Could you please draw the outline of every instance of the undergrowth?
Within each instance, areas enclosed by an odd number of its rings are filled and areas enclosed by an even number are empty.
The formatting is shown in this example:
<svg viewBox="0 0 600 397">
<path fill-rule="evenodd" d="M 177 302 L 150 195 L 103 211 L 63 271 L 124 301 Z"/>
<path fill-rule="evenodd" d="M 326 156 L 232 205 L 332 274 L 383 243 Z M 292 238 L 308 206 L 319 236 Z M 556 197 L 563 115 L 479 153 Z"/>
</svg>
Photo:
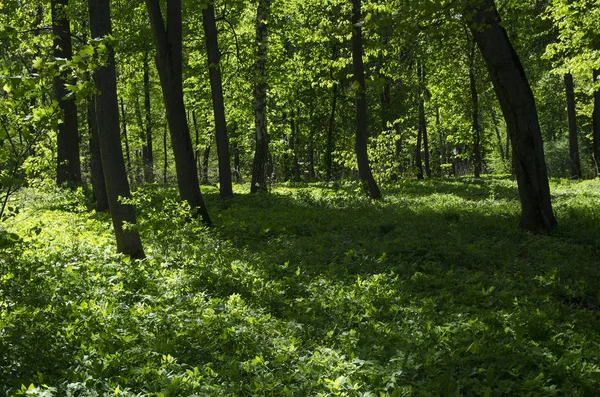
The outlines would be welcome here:
<svg viewBox="0 0 600 397">
<path fill-rule="evenodd" d="M 22 190 L 13 203 L 1 230 L 0 275 L 0 390 L 4 395 L 73 396 L 405 396 L 595 395 L 600 385 L 600 283 L 600 181 L 553 181 L 552 190 L 559 229 L 539 236 L 518 229 L 519 207 L 516 185 L 507 179 L 405 181 L 386 188 L 383 201 L 371 202 L 350 184 L 279 185 L 269 194 L 247 195 L 247 186 L 240 186 L 234 199 L 222 203 L 215 188 L 204 191 L 215 225 L 212 229 L 186 220 L 186 207 L 178 202 L 175 190 L 153 186 L 138 190 L 133 198 L 148 259 L 136 262 L 115 254 L 109 216 L 88 211 L 83 195 L 50 190 Z"/>
</svg>

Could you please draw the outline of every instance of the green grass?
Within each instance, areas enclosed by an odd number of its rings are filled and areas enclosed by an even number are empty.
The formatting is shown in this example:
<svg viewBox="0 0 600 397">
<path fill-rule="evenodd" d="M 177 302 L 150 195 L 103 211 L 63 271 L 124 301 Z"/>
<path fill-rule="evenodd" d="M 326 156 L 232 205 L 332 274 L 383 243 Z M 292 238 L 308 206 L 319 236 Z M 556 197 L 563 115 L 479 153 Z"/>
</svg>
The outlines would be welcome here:
<svg viewBox="0 0 600 397">
<path fill-rule="evenodd" d="M 18 243 L 0 253 L 0 392 L 7 394 L 95 396 L 321 396 L 536 395 L 595 396 L 600 385 L 600 181 L 552 181 L 554 206 L 560 227 L 547 234 L 535 235 L 518 229 L 519 207 L 516 185 L 508 179 L 406 181 L 386 188 L 381 202 L 368 201 L 353 185 L 279 185 L 268 195 L 247 195 L 247 186 L 239 187 L 235 198 L 223 204 L 214 188 L 204 189 L 215 227 L 208 229 L 195 222 L 185 222 L 185 208 L 176 201 L 176 191 L 152 187 L 136 193 L 141 231 L 149 259 L 137 262 L 115 255 L 109 218 L 86 210 L 83 196 L 53 191 L 22 191 L 4 228 L 20 237 Z"/>
</svg>

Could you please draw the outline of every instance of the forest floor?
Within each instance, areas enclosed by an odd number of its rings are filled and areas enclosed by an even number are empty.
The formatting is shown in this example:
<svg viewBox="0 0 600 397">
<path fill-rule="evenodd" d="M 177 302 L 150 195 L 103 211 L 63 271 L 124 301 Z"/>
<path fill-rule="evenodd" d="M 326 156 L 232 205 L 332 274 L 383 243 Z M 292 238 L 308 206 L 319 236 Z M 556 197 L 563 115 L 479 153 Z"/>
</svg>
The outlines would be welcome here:
<svg viewBox="0 0 600 397">
<path fill-rule="evenodd" d="M 518 228 L 520 209 L 516 184 L 503 178 L 406 181 L 384 188 L 384 200 L 370 201 L 352 185 L 275 185 L 269 195 L 247 195 L 248 186 L 239 186 L 234 199 L 222 203 L 215 188 L 202 188 L 215 225 L 207 229 L 196 221 L 188 222 L 174 190 L 154 186 L 138 190 L 135 196 L 140 230 L 148 258 L 138 262 L 116 255 L 109 216 L 90 211 L 83 195 L 51 189 L 24 189 L 14 198 L 8 218 L 2 224 L 0 260 L 0 391 L 1 395 L 65 396 L 402 396 L 597 395 L 600 385 L 600 181 L 553 181 L 551 188 L 559 227 L 550 233 L 535 235 Z"/>
</svg>

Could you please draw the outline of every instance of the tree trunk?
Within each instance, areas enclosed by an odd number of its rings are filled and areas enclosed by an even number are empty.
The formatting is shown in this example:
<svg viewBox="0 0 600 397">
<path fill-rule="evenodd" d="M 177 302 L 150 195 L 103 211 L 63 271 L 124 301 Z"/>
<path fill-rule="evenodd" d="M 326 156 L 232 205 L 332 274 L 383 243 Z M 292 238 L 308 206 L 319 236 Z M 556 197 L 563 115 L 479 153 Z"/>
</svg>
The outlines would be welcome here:
<svg viewBox="0 0 600 397">
<path fill-rule="evenodd" d="M 121 96 L 120 101 L 121 110 L 122 126 L 122 134 L 124 139 L 125 147 L 125 152 L 127 161 L 126 164 L 126 170 L 131 172 L 131 159 L 129 145 L 127 130 L 127 123 L 125 110 L 123 98 Z"/>
<path fill-rule="evenodd" d="M 123 204 L 119 199 L 130 197 L 129 187 L 120 140 L 119 125 L 119 113 L 117 95 L 114 51 L 110 43 L 106 43 L 108 55 L 105 66 L 98 68 L 94 73 L 94 79 L 96 88 L 100 94 L 96 96 L 96 120 L 106 188 L 109 206 L 115 232 L 118 252 L 140 259 L 145 257 L 140 237 L 138 232 L 124 227 L 125 224 L 136 224 L 136 218 L 134 209 L 131 205 Z M 88 0 L 90 27 L 92 39 L 102 38 L 112 33 L 110 15 L 110 0 Z"/>
<path fill-rule="evenodd" d="M 220 59 L 221 55 L 219 51 L 216 25 L 213 4 L 209 1 L 203 11 L 203 24 L 205 33 L 209 72 L 209 76 L 211 88 L 215 125 L 217 149 L 219 168 L 220 198 L 233 198 L 231 171 L 229 147 L 229 140 L 227 134 L 222 82 L 220 66 Z"/>
<path fill-rule="evenodd" d="M 268 143 L 269 139 L 267 131 L 267 91 L 266 68 L 268 37 L 268 24 L 270 13 L 270 0 L 259 0 L 258 4 L 256 22 L 256 36 L 257 52 L 255 65 L 254 100 L 255 135 L 256 141 L 256 145 L 252 171 L 251 193 L 255 193 L 259 191 L 267 191 L 268 148 Z"/>
<path fill-rule="evenodd" d="M 593 137 L 592 142 L 593 148 L 593 152 L 597 176 L 600 176 L 600 89 L 595 90 L 593 95 L 594 101 L 592 120 L 593 122 L 593 131 L 592 133 Z M 600 77 L 600 69 L 593 70 L 593 81 L 595 85 Z M 600 50 L 600 41 L 597 41 L 594 46 L 596 50 Z"/>
<path fill-rule="evenodd" d="M 480 145 L 480 140 L 481 134 L 479 120 L 479 103 L 475 73 L 475 43 L 473 42 L 472 44 L 469 61 L 469 80 L 472 105 L 472 119 L 473 141 L 473 151 L 474 173 L 474 178 L 481 178 L 482 159 Z"/>
<path fill-rule="evenodd" d="M 204 184 L 209 184 L 208 174 L 209 164 L 209 159 L 211 146 L 210 144 L 206 146 L 206 147 L 203 154 L 202 169 L 201 170 L 202 174 L 201 183 Z"/>
<path fill-rule="evenodd" d="M 167 182 L 168 159 L 168 150 L 167 139 L 168 127 L 165 123 L 163 134 L 163 154 L 164 158 L 163 167 L 163 182 L 166 186 Z"/>
<path fill-rule="evenodd" d="M 508 131 L 512 142 L 514 162 L 522 208 L 520 226 L 529 230 L 551 229 L 557 225 L 552 209 L 549 185 L 544 157 L 543 145 L 534 97 L 519 58 L 511 44 L 505 29 L 500 25 L 500 18 L 493 0 L 478 0 L 475 4 L 467 9 L 466 14 L 471 31 L 485 61 L 506 121 Z"/>
<path fill-rule="evenodd" d="M 580 179 L 582 175 L 580 161 L 578 143 L 578 137 L 576 119 L 576 113 L 573 76 L 569 73 L 564 75 L 568 121 L 569 150 L 570 168 L 571 179 Z"/>
<path fill-rule="evenodd" d="M 352 0 L 352 49 L 353 69 L 355 84 L 357 84 L 356 95 L 356 136 L 355 149 L 357 157 L 359 178 L 366 192 L 371 198 L 376 199 L 381 198 L 381 193 L 372 174 L 368 157 L 368 136 L 367 113 L 367 103 L 363 60 L 362 57 L 363 50 L 362 41 L 361 16 L 362 18 L 361 0 Z"/>
<path fill-rule="evenodd" d="M 486 94 L 485 97 L 487 105 L 487 109 L 489 113 L 495 132 L 499 150 L 501 157 L 502 162 L 506 161 L 502 138 L 500 132 L 498 125 L 498 121 L 493 107 L 488 98 Z"/>
<path fill-rule="evenodd" d="M 90 169 L 93 194 L 96 203 L 95 210 L 98 212 L 103 212 L 109 210 L 109 206 L 102 164 L 96 120 L 95 107 L 95 96 L 92 96 L 89 102 L 87 112 L 87 116 L 90 139 Z"/>
<path fill-rule="evenodd" d="M 151 104 L 150 93 L 149 66 L 148 51 L 144 52 L 143 65 L 144 104 L 145 112 L 145 132 L 142 147 L 142 153 L 144 169 L 144 180 L 148 183 L 154 183 L 153 141 Z"/>
<path fill-rule="evenodd" d="M 419 105 L 419 126 L 420 134 L 422 139 L 424 158 L 425 175 L 430 179 L 431 175 L 429 149 L 427 125 L 425 114 L 425 93 L 426 83 L 425 68 L 421 63 L 418 67 L 419 75 L 420 90 Z M 421 173 L 421 180 L 422 178 L 422 170 Z M 419 158 L 420 156 L 420 149 L 419 151 Z"/>
<path fill-rule="evenodd" d="M 72 189 L 81 184 L 81 169 L 79 151 L 79 142 L 77 112 L 74 93 L 68 97 L 69 92 L 64 84 L 75 84 L 65 71 L 61 71 L 54 79 L 54 92 L 63 116 L 63 122 L 58 125 L 57 148 L 57 185 L 67 184 Z M 68 60 L 72 59 L 72 48 L 70 26 L 68 15 L 68 0 L 51 0 L 52 24 L 54 57 Z"/>
<path fill-rule="evenodd" d="M 290 148 L 292 151 L 292 166 L 293 182 L 301 182 L 301 174 L 298 159 L 297 150 L 298 138 L 296 118 L 296 113 L 292 112 L 290 120 L 291 135 L 290 144 Z"/>
<path fill-rule="evenodd" d="M 327 138 L 325 158 L 326 168 L 326 175 L 327 181 L 330 181 L 332 177 L 332 157 L 334 149 L 334 127 L 338 93 L 338 84 L 336 80 L 333 84 L 332 100 L 331 105 L 331 111 L 328 125 Z M 332 59 L 333 61 L 337 60 L 338 55 L 337 44 L 334 44 Z M 330 73 L 330 79 L 334 80 L 332 73 Z"/>
<path fill-rule="evenodd" d="M 166 28 L 164 22 L 159 0 L 146 0 L 145 2 L 148 10 L 156 48 L 156 62 L 162 89 L 173 150 L 180 197 L 190 205 L 194 218 L 199 213 L 206 224 L 211 224 L 209 215 L 200 190 L 196 164 L 187 121 L 183 95 L 182 66 L 182 17 L 181 0 L 168 0 L 166 7 Z"/>
</svg>

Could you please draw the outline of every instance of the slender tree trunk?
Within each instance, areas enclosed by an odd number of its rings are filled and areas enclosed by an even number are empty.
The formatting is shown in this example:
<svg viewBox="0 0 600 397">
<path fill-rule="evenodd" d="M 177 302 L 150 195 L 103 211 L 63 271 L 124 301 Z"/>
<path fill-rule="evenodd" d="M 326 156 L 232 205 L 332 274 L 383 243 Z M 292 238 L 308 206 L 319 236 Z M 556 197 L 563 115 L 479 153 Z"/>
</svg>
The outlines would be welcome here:
<svg viewBox="0 0 600 397">
<path fill-rule="evenodd" d="M 334 149 L 334 133 L 335 117 L 337 105 L 338 89 L 339 91 L 337 80 L 333 84 L 332 100 L 331 105 L 331 111 L 328 125 L 327 138 L 326 151 L 325 155 L 326 171 L 326 176 L 328 182 L 332 179 L 332 157 Z M 338 53 L 337 44 L 334 44 L 332 56 L 332 60 L 334 61 L 338 58 Z M 330 71 L 330 79 L 333 80 L 333 75 Z"/>
<path fill-rule="evenodd" d="M 576 118 L 574 87 L 573 76 L 569 73 L 564 75 L 568 121 L 569 151 L 571 179 L 580 179 L 582 175 L 580 162 L 578 142 L 578 138 Z"/>
<path fill-rule="evenodd" d="M 79 142 L 77 112 L 74 95 L 67 97 L 68 91 L 65 84 L 74 84 L 73 80 L 69 79 L 66 72 L 61 71 L 54 79 L 54 92 L 63 116 L 63 122 L 58 126 L 57 149 L 57 185 L 67 184 L 72 189 L 81 184 L 81 169 L 79 151 Z M 70 26 L 68 14 L 68 0 L 51 0 L 51 6 L 54 56 L 57 59 L 65 59 L 70 60 L 72 56 L 72 48 Z"/>
<path fill-rule="evenodd" d="M 489 100 L 486 94 L 485 98 L 487 105 L 487 109 L 489 113 L 495 132 L 497 140 L 498 147 L 501 157 L 502 162 L 506 161 L 502 138 L 500 132 L 497 119 L 496 114 L 492 105 Z"/>
<path fill-rule="evenodd" d="M 267 91 L 266 68 L 268 37 L 268 23 L 270 15 L 270 0 L 259 0 L 258 4 L 256 22 L 256 36 L 257 52 L 255 65 L 254 100 L 255 135 L 256 141 L 256 145 L 252 171 L 251 193 L 255 193 L 259 191 L 267 191 L 268 148 L 268 144 L 269 138 L 267 130 Z"/>
<path fill-rule="evenodd" d="M 290 147 L 292 151 L 292 164 L 293 182 L 300 182 L 301 178 L 301 174 L 299 165 L 297 152 L 298 136 L 296 118 L 297 114 L 292 111 L 290 122 L 291 134 Z"/>
<path fill-rule="evenodd" d="M 194 156 L 198 169 L 202 170 L 202 166 L 200 162 L 200 158 L 199 139 L 199 131 L 197 125 L 195 110 L 193 110 L 192 113 L 192 119 L 195 135 L 195 147 Z"/>
<path fill-rule="evenodd" d="M 417 138 L 416 148 L 415 155 L 415 164 L 417 168 L 417 179 L 422 180 L 424 179 L 423 166 L 421 150 L 422 152 L 422 141 L 423 131 L 419 124 Z"/>
<path fill-rule="evenodd" d="M 120 140 L 119 125 L 119 113 L 117 95 L 114 51 L 110 43 L 106 43 L 107 49 L 107 61 L 105 65 L 97 69 L 94 73 L 94 81 L 99 94 L 96 98 L 96 121 L 106 188 L 109 206 L 115 232 L 118 252 L 126 254 L 134 258 L 145 258 L 140 236 L 137 231 L 124 227 L 125 223 L 136 224 L 136 218 L 134 208 L 130 205 L 122 203 L 120 199 L 130 197 L 129 187 Z M 88 0 L 91 35 L 93 39 L 103 38 L 112 33 L 110 15 L 110 0 Z"/>
<path fill-rule="evenodd" d="M 210 144 L 206 146 L 206 147 L 203 154 L 202 169 L 202 174 L 201 183 L 204 184 L 209 184 L 208 174 L 209 166 L 209 159 L 211 146 Z"/>
<path fill-rule="evenodd" d="M 164 22 L 159 0 L 145 0 L 149 15 L 153 34 L 156 46 L 156 63 L 161 84 L 175 161 L 178 185 L 181 198 L 191 206 L 193 216 L 201 215 L 203 220 L 207 224 L 211 223 L 209 215 L 200 190 L 197 169 L 187 121 L 183 95 L 182 66 L 182 17 L 181 0 L 168 0 L 166 7 L 166 27 Z"/>
<path fill-rule="evenodd" d="M 127 130 L 127 123 L 125 110 L 123 98 L 121 96 L 120 101 L 121 110 L 122 126 L 122 134 L 124 139 L 125 147 L 125 152 L 127 161 L 126 164 L 126 170 L 131 171 L 131 159 L 129 145 Z"/>
<path fill-rule="evenodd" d="M 164 160 L 163 165 L 163 182 L 166 186 L 167 182 L 168 159 L 168 150 L 167 139 L 168 127 L 165 123 L 163 134 L 163 156 Z"/>
<path fill-rule="evenodd" d="M 240 162 L 240 153 L 239 148 L 237 142 L 238 141 L 234 139 L 233 151 L 234 153 L 234 158 L 233 173 L 237 183 L 241 183 Z M 234 121 L 232 126 L 232 130 L 231 134 L 232 138 L 235 138 L 237 129 L 237 122 Z"/>
<path fill-rule="evenodd" d="M 534 97 L 519 58 L 511 44 L 506 32 L 500 23 L 500 18 L 493 0 L 479 0 L 471 6 L 465 12 L 472 33 L 485 61 L 507 124 L 508 131 L 512 142 L 514 162 L 522 208 L 520 227 L 530 230 L 551 229 L 557 225 L 552 209 L 549 185 L 544 157 L 543 145 Z"/>
<path fill-rule="evenodd" d="M 209 1 L 203 11 L 203 23 L 205 34 L 209 68 L 209 76 L 211 88 L 215 125 L 217 149 L 219 168 L 220 197 L 225 199 L 233 197 L 231 172 L 229 146 L 229 140 L 227 135 L 227 131 L 220 64 L 220 59 L 221 55 L 218 46 L 218 39 L 213 4 Z"/>
<path fill-rule="evenodd" d="M 441 127 L 440 112 L 439 105 L 436 105 L 436 129 L 438 133 L 440 152 L 440 158 L 441 164 L 447 164 L 446 138 L 444 132 Z"/>
<path fill-rule="evenodd" d="M 473 141 L 473 151 L 474 173 L 474 178 L 481 178 L 482 159 L 480 145 L 480 138 L 481 134 L 479 120 L 479 103 L 475 73 L 475 42 L 473 42 L 471 49 L 469 63 L 469 80 L 472 105 L 472 119 Z"/>
<path fill-rule="evenodd" d="M 109 206 L 102 164 L 96 119 L 95 106 L 95 96 L 92 96 L 89 102 L 87 112 L 88 125 L 90 138 L 90 169 L 93 194 L 96 203 L 95 210 L 98 212 L 103 212 L 109 210 Z"/>
<path fill-rule="evenodd" d="M 362 15 L 361 4 L 361 0 L 352 0 L 352 17 L 351 21 L 353 26 L 352 33 L 352 52 L 354 79 L 358 86 L 356 92 L 356 136 L 355 149 L 357 157 L 359 177 L 364 189 L 371 198 L 376 199 L 381 198 L 381 193 L 372 174 L 368 157 L 368 136 L 367 113 L 367 103 L 364 70 L 364 66 L 362 56 L 363 51 L 361 21 Z"/>
<path fill-rule="evenodd" d="M 424 155 L 423 157 L 424 161 L 425 175 L 430 179 L 431 175 L 429 149 L 427 123 L 425 115 L 425 105 L 426 73 L 424 65 L 420 63 L 419 67 L 420 92 L 419 105 L 419 124 L 420 134 L 422 138 L 423 149 Z M 422 177 L 422 170 L 421 175 Z"/>
<path fill-rule="evenodd" d="M 154 171 L 153 148 L 152 117 L 151 106 L 150 91 L 149 68 L 149 56 L 148 51 L 145 51 L 143 59 L 143 74 L 144 96 L 145 122 L 145 130 L 142 149 L 142 153 L 144 169 L 144 180 L 148 183 L 154 183 Z"/>
<path fill-rule="evenodd" d="M 597 175 L 600 176 L 600 89 L 594 91 L 593 126 L 593 153 L 595 162 L 596 172 Z M 593 70 L 593 80 L 595 85 L 600 77 L 600 69 Z M 596 48 L 600 50 L 600 42 L 596 43 Z"/>
</svg>

